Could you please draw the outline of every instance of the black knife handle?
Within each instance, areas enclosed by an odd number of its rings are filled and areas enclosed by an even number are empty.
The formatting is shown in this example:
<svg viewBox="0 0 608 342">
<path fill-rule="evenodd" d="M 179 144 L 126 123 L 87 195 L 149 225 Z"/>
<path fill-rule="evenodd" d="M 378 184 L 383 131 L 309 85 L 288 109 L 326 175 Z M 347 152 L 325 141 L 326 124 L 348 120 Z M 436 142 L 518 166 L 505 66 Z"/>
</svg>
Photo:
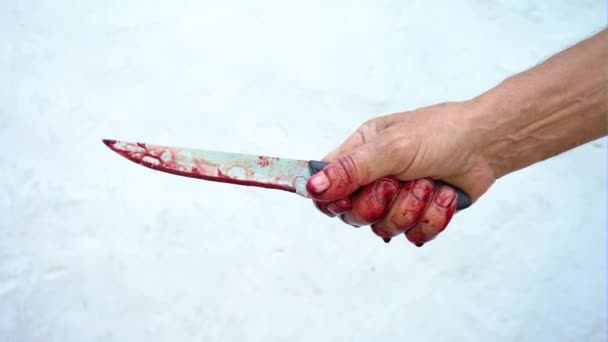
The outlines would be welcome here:
<svg viewBox="0 0 608 342">
<path fill-rule="evenodd" d="M 442 186 L 448 186 L 452 188 L 456 192 L 457 196 L 457 210 L 462 210 L 468 208 L 472 203 L 471 197 L 462 190 L 457 187 L 447 183 L 440 180 L 434 180 L 435 185 L 435 189 L 436 189 Z M 320 171 L 330 163 L 312 160 L 308 163 L 311 174 L 312 175 Z"/>
</svg>

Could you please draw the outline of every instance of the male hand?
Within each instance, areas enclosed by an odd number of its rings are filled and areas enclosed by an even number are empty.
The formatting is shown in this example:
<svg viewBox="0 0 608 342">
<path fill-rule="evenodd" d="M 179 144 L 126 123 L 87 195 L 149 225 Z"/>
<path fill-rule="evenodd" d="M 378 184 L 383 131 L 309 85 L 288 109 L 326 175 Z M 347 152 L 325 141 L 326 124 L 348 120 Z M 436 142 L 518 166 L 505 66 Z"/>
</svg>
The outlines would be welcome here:
<svg viewBox="0 0 608 342">
<path fill-rule="evenodd" d="M 448 186 L 435 188 L 433 179 L 440 179 L 462 189 L 475 201 L 495 182 L 495 175 L 481 152 L 483 146 L 472 120 L 474 112 L 482 110 L 480 105 L 472 101 L 455 103 L 445 103 L 412 111 L 378 117 L 368 121 L 355 131 L 343 144 L 323 158 L 329 165 L 312 177 L 307 184 L 307 190 L 320 211 L 331 217 L 338 216 L 346 223 L 356 227 L 371 225 L 373 232 L 387 242 L 397 235 L 404 234 L 409 241 L 419 246 L 431 240 L 444 230 L 456 209 L 456 193 Z"/>
</svg>

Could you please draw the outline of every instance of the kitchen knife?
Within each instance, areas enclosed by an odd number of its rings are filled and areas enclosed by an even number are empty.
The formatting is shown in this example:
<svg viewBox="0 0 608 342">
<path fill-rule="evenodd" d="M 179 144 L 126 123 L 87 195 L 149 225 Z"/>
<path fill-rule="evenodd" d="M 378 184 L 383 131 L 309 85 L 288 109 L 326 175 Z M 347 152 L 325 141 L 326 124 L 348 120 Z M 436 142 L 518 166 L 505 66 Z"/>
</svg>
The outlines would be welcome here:
<svg viewBox="0 0 608 342">
<path fill-rule="evenodd" d="M 306 188 L 306 182 L 311 176 L 325 167 L 328 163 L 317 161 L 309 161 L 214 151 L 138 143 L 104 139 L 103 142 L 113 151 L 134 162 L 152 169 L 182 176 L 227 183 L 276 189 L 292 192 L 304 197 L 309 198 Z M 447 185 L 454 189 L 457 194 L 457 210 L 463 210 L 471 205 L 471 198 L 460 189 L 439 180 L 435 180 L 435 187 Z"/>
</svg>

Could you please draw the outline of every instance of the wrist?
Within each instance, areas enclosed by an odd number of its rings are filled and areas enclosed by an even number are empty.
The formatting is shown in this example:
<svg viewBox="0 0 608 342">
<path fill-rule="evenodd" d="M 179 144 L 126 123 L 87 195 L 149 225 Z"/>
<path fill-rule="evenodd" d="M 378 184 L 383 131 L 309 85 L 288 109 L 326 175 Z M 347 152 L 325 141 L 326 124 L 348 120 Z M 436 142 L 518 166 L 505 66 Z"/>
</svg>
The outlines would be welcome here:
<svg viewBox="0 0 608 342">
<path fill-rule="evenodd" d="M 598 70 L 605 70 L 605 62 L 608 57 L 608 30 L 603 31 L 559 53 L 533 68 L 507 79 L 494 88 L 472 100 L 477 109 L 472 111 L 469 119 L 473 133 L 476 137 L 478 152 L 498 178 L 510 173 L 551 157 L 600 137 L 606 135 L 608 104 L 606 100 L 606 94 L 608 90 L 608 74 Z"/>
<path fill-rule="evenodd" d="M 516 87 L 512 86 L 513 81 L 510 77 L 494 88 L 468 101 L 471 109 L 466 118 L 470 133 L 474 152 L 492 171 L 496 179 L 516 170 L 511 160 L 513 156 L 512 144 L 518 132 L 528 124 L 523 120 L 530 117 L 530 113 L 533 109 L 524 105 L 515 104 L 516 94 Z"/>
</svg>

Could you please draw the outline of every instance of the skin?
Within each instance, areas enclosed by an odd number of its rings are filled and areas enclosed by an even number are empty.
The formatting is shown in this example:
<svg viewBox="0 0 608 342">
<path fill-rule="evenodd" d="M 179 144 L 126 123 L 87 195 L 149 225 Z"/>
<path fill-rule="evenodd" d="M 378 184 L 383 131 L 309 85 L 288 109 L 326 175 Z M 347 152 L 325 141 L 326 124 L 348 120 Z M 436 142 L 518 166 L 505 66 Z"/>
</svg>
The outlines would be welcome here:
<svg viewBox="0 0 608 342">
<path fill-rule="evenodd" d="M 331 163 L 325 169 L 311 177 L 307 184 L 307 189 L 318 209 L 330 217 L 339 217 L 346 223 L 357 227 L 370 225 L 374 233 L 388 242 L 393 237 L 403 234 L 418 247 L 431 240 L 445 229 L 455 211 L 455 192 L 449 187 L 434 188 L 433 179 L 441 179 L 462 189 L 476 202 L 496 180 L 508 174 L 606 135 L 608 107 L 608 29 L 599 32 L 528 70 L 507 79 L 481 95 L 468 101 L 443 103 L 407 112 L 396 113 L 371 119 L 358 128 L 343 144 L 322 159 Z"/>
</svg>

